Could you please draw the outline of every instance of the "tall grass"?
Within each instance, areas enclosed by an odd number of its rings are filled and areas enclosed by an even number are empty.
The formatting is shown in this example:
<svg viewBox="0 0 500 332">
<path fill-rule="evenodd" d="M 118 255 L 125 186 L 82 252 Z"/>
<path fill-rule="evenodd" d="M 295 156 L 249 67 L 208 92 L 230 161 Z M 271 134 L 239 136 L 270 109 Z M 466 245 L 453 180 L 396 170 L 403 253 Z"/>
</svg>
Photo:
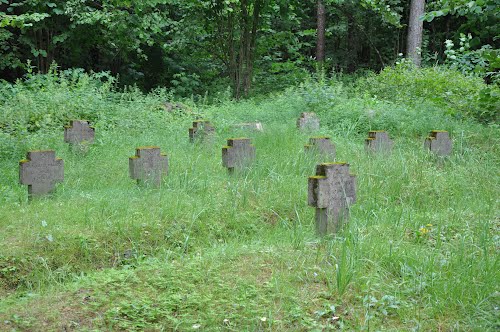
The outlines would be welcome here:
<svg viewBox="0 0 500 332">
<path fill-rule="evenodd" d="M 495 330 L 498 326 L 499 176 L 498 129 L 455 120 L 435 112 L 436 122 L 425 122 L 415 115 L 426 111 L 401 105 L 394 110 L 389 103 L 362 98 L 348 98 L 339 87 L 320 86 L 322 93 L 332 93 L 327 106 L 313 102 L 304 95 L 318 93 L 315 86 L 288 91 L 263 101 L 223 102 L 216 105 L 190 105 L 191 111 L 176 116 L 162 111 L 160 95 L 140 96 L 136 92 L 110 97 L 106 105 L 98 115 L 96 142 L 86 155 L 74 154 L 62 141 L 62 128 L 43 128 L 26 137 L 25 149 L 54 149 L 65 161 L 65 180 L 52 196 L 27 202 L 26 189 L 17 183 L 18 161 L 25 151 L 15 148 L 0 161 L 0 203 L 0 296 L 0 329 L 36 329 L 42 322 L 48 329 L 187 330 L 199 327 L 208 330 L 306 330 L 334 328 L 373 330 Z M 335 237 L 318 238 L 314 233 L 314 209 L 307 206 L 307 176 L 313 175 L 316 163 L 327 161 L 302 152 L 310 134 L 298 132 L 294 126 L 299 112 L 317 110 L 324 125 L 321 134 L 330 135 L 337 148 L 337 160 L 349 162 L 358 179 L 358 201 L 352 210 L 350 223 Z M 139 187 L 128 176 L 128 157 L 133 155 L 136 146 L 157 145 L 169 155 L 170 169 L 160 188 Z M 227 137 L 250 136 L 257 149 L 257 160 L 251 168 L 228 176 L 221 164 L 221 148 Z M 451 129 L 455 145 L 453 156 L 441 160 L 423 151 L 423 139 L 429 129 L 443 129 Z M 363 143 L 366 129 L 383 129 L 387 126 L 396 143 L 392 155 L 381 157 L 365 154 Z M 215 122 L 218 136 L 211 145 L 190 145 L 187 133 L 191 120 L 200 115 Z M 236 130 L 231 124 L 255 120 L 264 122 L 264 133 Z M 363 117 L 374 108 L 375 117 Z M 72 308 L 60 313 L 59 306 Z"/>
</svg>

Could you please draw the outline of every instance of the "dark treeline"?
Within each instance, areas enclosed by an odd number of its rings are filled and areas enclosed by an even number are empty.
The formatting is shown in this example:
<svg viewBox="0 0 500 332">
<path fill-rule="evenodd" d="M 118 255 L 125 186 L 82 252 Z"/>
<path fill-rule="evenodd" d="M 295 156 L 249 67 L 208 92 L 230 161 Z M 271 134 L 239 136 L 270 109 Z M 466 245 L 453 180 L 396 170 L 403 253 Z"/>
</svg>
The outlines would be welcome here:
<svg viewBox="0 0 500 332">
<path fill-rule="evenodd" d="M 136 84 L 146 91 L 164 85 L 179 94 L 201 93 L 218 85 L 231 86 L 233 95 L 237 98 L 251 93 L 253 82 L 269 82 L 265 89 L 279 88 L 284 81 L 289 84 L 301 79 L 305 72 L 316 69 L 318 63 L 328 71 L 351 73 L 362 70 L 379 70 L 406 54 L 416 65 L 426 65 L 447 61 L 454 64 L 462 71 L 479 72 L 486 78 L 498 71 L 498 40 L 500 12 L 497 0 L 464 1 L 384 0 L 136 0 L 86 1 L 0 0 L 1 27 L 0 32 L 0 73 L 3 80 L 12 81 L 22 76 L 29 70 L 46 73 L 54 62 L 61 68 L 82 68 L 89 71 L 107 71 L 119 76 L 122 84 Z"/>
</svg>

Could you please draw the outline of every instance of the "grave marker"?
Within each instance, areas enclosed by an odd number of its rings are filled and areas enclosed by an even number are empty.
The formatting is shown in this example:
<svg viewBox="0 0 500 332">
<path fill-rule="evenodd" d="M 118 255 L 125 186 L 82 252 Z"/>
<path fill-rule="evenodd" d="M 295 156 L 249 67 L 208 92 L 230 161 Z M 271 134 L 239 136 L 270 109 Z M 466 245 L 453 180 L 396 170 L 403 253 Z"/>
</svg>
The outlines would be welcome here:
<svg viewBox="0 0 500 332">
<path fill-rule="evenodd" d="M 64 141 L 72 145 L 92 144 L 94 140 L 95 134 L 95 129 L 89 125 L 88 121 L 84 120 L 72 120 L 70 126 L 65 126 L 64 135 Z"/>
<path fill-rule="evenodd" d="M 264 131 L 263 126 L 261 122 L 249 122 L 245 123 L 240 123 L 232 125 L 232 127 L 237 128 L 235 129 L 249 130 L 253 131 L 262 132 Z"/>
<path fill-rule="evenodd" d="M 316 176 L 309 177 L 308 186 L 308 204 L 316 208 L 316 230 L 318 234 L 323 235 L 336 233 L 349 217 L 350 206 L 356 202 L 356 180 L 355 176 L 349 173 L 349 164 L 345 163 L 325 163 L 317 165 Z"/>
<path fill-rule="evenodd" d="M 28 151 L 27 159 L 19 161 L 19 175 L 20 183 L 24 185 L 28 185 L 28 193 L 29 197 L 48 194 L 54 191 L 56 183 L 64 181 L 64 161 L 61 159 L 56 157 L 55 151 L 51 150 L 47 150 L 45 151 Z"/>
<path fill-rule="evenodd" d="M 203 120 L 193 121 L 193 127 L 189 129 L 189 136 L 190 142 L 195 143 L 193 142 L 200 141 L 208 141 L 212 138 L 213 138 L 215 131 L 215 127 L 208 121 Z"/>
<path fill-rule="evenodd" d="M 433 130 L 430 134 L 426 139 L 424 144 L 424 148 L 434 153 L 439 156 L 449 156 L 451 153 L 453 144 L 451 140 L 447 131 L 443 131 Z"/>
<path fill-rule="evenodd" d="M 305 130 L 312 131 L 319 130 L 320 128 L 320 121 L 316 114 L 312 112 L 303 112 L 297 120 L 297 128 L 300 130 Z"/>
<path fill-rule="evenodd" d="M 304 146 L 306 153 L 311 152 L 315 152 L 320 154 L 321 156 L 326 157 L 331 159 L 335 159 L 336 153 L 335 145 L 331 141 L 331 137 L 313 137 L 309 139 L 309 144 Z"/>
<path fill-rule="evenodd" d="M 252 163 L 255 158 L 256 149 L 251 143 L 251 139 L 247 138 L 233 138 L 228 140 L 228 145 L 222 148 L 222 159 L 224 167 L 228 168 L 229 172 L 233 172 L 235 168 L 242 168 L 246 167 Z"/>
<path fill-rule="evenodd" d="M 129 167 L 130 177 L 137 180 L 138 184 L 151 184 L 157 186 L 161 185 L 162 176 L 168 174 L 168 158 L 166 154 L 162 154 L 159 147 L 152 146 L 150 147 L 140 147 L 136 149 L 136 155 L 129 158 Z"/>
<path fill-rule="evenodd" d="M 391 152 L 394 142 L 389 137 L 388 133 L 384 131 L 370 131 L 368 137 L 365 142 L 365 147 L 367 151 L 375 153 L 386 153 Z"/>
</svg>

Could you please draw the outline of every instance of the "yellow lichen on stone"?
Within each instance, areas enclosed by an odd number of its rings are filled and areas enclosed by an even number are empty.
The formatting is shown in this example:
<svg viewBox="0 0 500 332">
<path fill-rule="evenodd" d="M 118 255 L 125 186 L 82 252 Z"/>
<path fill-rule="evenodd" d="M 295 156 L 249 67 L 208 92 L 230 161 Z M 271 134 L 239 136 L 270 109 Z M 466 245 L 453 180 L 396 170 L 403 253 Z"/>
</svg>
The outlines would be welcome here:
<svg viewBox="0 0 500 332">
<path fill-rule="evenodd" d="M 342 165 L 346 165 L 349 163 L 345 162 L 330 162 L 328 163 L 322 163 L 319 165 L 324 166 Z"/>
<path fill-rule="evenodd" d="M 138 150 L 143 150 L 154 149 L 158 149 L 161 147 L 157 146 L 142 146 L 144 147 L 139 147 L 135 149 Z"/>
</svg>

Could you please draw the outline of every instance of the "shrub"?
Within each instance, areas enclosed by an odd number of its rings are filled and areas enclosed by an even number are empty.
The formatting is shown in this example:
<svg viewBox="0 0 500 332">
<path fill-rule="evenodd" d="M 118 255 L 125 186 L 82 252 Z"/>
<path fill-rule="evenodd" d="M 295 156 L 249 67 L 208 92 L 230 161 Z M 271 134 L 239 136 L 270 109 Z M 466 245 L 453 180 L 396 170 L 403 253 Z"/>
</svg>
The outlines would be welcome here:
<svg viewBox="0 0 500 332">
<path fill-rule="evenodd" d="M 483 123 L 494 122 L 498 120 L 500 105 L 497 96 L 500 92 L 500 87 L 493 85 L 486 85 L 482 79 L 474 76 L 466 76 L 456 70 L 440 66 L 419 69 L 403 63 L 392 67 L 385 68 L 379 75 L 373 74 L 369 75 L 365 78 L 359 80 L 356 89 L 357 93 L 364 93 L 370 96 L 411 106 L 430 102 L 436 106 L 442 108 L 443 112 L 458 118 L 472 118 Z"/>
</svg>

